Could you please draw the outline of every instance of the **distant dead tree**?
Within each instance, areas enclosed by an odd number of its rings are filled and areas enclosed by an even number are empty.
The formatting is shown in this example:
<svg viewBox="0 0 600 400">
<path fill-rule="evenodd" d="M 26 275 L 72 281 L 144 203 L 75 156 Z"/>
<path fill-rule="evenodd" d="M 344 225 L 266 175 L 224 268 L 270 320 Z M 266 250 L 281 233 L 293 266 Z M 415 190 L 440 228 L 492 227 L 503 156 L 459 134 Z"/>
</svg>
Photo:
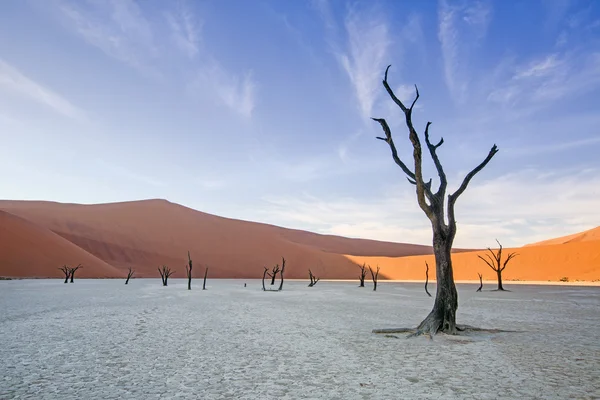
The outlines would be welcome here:
<svg viewBox="0 0 600 400">
<path fill-rule="evenodd" d="M 269 268 L 265 267 L 264 268 L 263 276 L 262 281 L 263 291 L 281 291 L 283 288 L 284 278 L 285 262 L 285 258 L 282 257 L 282 264 L 280 268 L 278 264 L 272 269 L 273 273 L 273 274 L 269 273 Z M 267 276 L 271 277 L 273 284 L 273 278 L 278 272 L 280 275 L 280 284 L 278 289 L 266 289 L 265 284 L 265 280 Z"/>
<path fill-rule="evenodd" d="M 285 262 L 286 262 L 285 258 L 282 257 L 282 264 L 280 272 L 280 285 L 278 290 L 280 291 L 283 289 L 284 279 Z"/>
<path fill-rule="evenodd" d="M 479 278 L 480 282 L 480 286 L 479 287 L 476 291 L 477 292 L 481 292 L 482 290 L 483 285 L 482 280 L 482 274 L 480 273 L 478 273 Z"/>
<path fill-rule="evenodd" d="M 206 284 L 208 269 L 208 265 L 205 270 L 204 278 L 203 283 L 203 290 L 206 290 Z"/>
<path fill-rule="evenodd" d="M 172 270 L 168 267 L 164 265 L 163 266 L 158 268 L 162 280 L 163 286 L 167 286 L 168 282 L 168 278 L 176 271 L 170 271 Z"/>
<path fill-rule="evenodd" d="M 360 279 L 360 283 L 359 287 L 364 287 L 364 283 L 366 275 L 367 275 L 366 264 L 365 263 L 361 266 L 359 265 L 360 270 L 361 268 L 361 272 L 359 278 Z"/>
<path fill-rule="evenodd" d="M 374 285 L 373 289 L 375 292 L 377 288 L 378 276 L 378 275 L 380 268 L 378 265 L 375 273 L 374 273 L 372 268 L 369 265 L 369 268 L 372 278 Z"/>
<path fill-rule="evenodd" d="M 308 287 L 312 287 L 321 279 L 319 278 L 318 278 L 314 275 L 313 274 L 309 268 L 309 276 L 310 282 L 308 286 Z"/>
<path fill-rule="evenodd" d="M 82 268 L 82 265 L 80 264 L 76 265 L 78 266 L 69 269 L 70 279 L 70 283 L 73 283 L 74 281 L 74 277 L 75 273 L 78 269 Z"/>
<path fill-rule="evenodd" d="M 191 290 L 192 270 L 192 266 L 193 267 L 191 258 L 190 253 L 188 250 L 188 263 L 185 268 L 186 270 L 186 274 L 188 281 L 188 290 Z"/>
<path fill-rule="evenodd" d="M 422 143 L 412 121 L 412 115 L 413 109 L 419 97 L 418 89 L 415 84 L 416 96 L 408 108 L 396 95 L 388 83 L 389 65 L 385 71 L 383 85 L 391 99 L 403 112 L 409 138 L 412 145 L 412 154 L 414 163 L 412 169 L 401 160 L 392 137 L 391 130 L 386 120 L 382 118 L 373 118 L 382 128 L 385 136 L 376 138 L 385 142 L 389 146 L 393 160 L 402 170 L 411 184 L 415 185 L 418 204 L 431 223 L 433 235 L 433 247 L 436 263 L 436 296 L 433 308 L 426 318 L 422 321 L 414 331 L 414 335 L 427 334 L 431 336 L 440 331 L 449 334 L 457 333 L 456 318 L 456 311 L 458 307 L 458 295 L 454 281 L 451 254 L 453 242 L 457 231 L 455 215 L 455 205 L 458 198 L 463 193 L 474 176 L 484 168 L 498 151 L 497 145 L 493 145 L 485 159 L 476 167 L 467 174 L 456 191 L 448 196 L 446 202 L 447 176 L 436 152 L 445 141 L 441 139 L 435 144 L 430 142 L 429 129 L 431 122 L 427 122 L 424 132 L 425 146 L 435 166 L 440 184 L 436 192 L 432 187 L 432 180 L 426 181 L 423 175 L 422 158 Z M 390 333 L 394 330 L 374 330 L 375 333 Z M 406 332 L 406 328 L 401 327 L 399 331 Z M 447 216 L 445 211 L 447 206 Z"/>
<path fill-rule="evenodd" d="M 487 259 L 482 257 L 481 254 L 477 256 L 482 260 L 491 268 L 496 272 L 498 281 L 498 291 L 503 291 L 505 290 L 502 285 L 502 273 L 510 260 L 518 255 L 516 252 L 510 253 L 503 264 L 501 261 L 502 257 L 502 252 L 503 248 L 499 241 L 496 239 L 499 246 L 497 253 L 495 253 L 492 249 L 488 247 L 487 250 L 493 255 L 491 256 L 486 253 Z"/>
<path fill-rule="evenodd" d="M 425 290 L 428 296 L 431 297 L 431 295 L 428 291 L 427 287 L 428 283 L 428 275 L 429 267 L 427 262 L 425 262 L 426 266 L 426 275 Z"/>
<path fill-rule="evenodd" d="M 65 279 L 64 283 L 68 283 L 70 276 L 70 268 L 65 265 L 64 265 L 60 268 L 57 269 L 61 270 L 65 275 Z"/>
<path fill-rule="evenodd" d="M 133 275 L 135 271 L 130 267 L 128 269 L 128 273 L 127 278 L 125 284 L 127 285 L 131 277 L 133 277 Z"/>
<path fill-rule="evenodd" d="M 268 276 L 271 277 L 271 285 L 274 285 L 277 274 L 280 270 L 279 264 L 275 264 L 277 265 L 274 267 L 273 266 L 272 272 L 268 273 Z"/>
</svg>

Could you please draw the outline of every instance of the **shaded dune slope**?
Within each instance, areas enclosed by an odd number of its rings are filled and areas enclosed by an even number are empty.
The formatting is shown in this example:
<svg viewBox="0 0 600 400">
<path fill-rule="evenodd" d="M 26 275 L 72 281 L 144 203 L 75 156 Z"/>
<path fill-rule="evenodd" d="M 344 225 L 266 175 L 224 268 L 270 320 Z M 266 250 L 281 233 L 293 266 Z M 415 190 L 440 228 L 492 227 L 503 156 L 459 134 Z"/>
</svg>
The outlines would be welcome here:
<svg viewBox="0 0 600 400">
<path fill-rule="evenodd" d="M 122 276 L 129 265 L 134 268 L 138 277 L 158 277 L 157 266 L 166 264 L 176 271 L 173 277 L 184 277 L 187 251 L 191 252 L 195 267 L 195 276 L 201 276 L 205 265 L 209 265 L 209 276 L 216 278 L 262 278 L 263 266 L 271 266 L 281 262 L 281 256 L 286 257 L 286 278 L 306 278 L 308 267 L 321 278 L 355 279 L 359 268 L 343 254 L 397 256 L 431 253 L 431 246 L 412 245 L 359 239 L 352 239 L 288 229 L 265 224 L 229 219 L 201 212 L 163 200 L 147 200 L 131 202 L 89 205 L 28 201 L 0 201 L 0 208 L 49 230 L 89 253 L 120 270 L 116 276 Z"/>
</svg>

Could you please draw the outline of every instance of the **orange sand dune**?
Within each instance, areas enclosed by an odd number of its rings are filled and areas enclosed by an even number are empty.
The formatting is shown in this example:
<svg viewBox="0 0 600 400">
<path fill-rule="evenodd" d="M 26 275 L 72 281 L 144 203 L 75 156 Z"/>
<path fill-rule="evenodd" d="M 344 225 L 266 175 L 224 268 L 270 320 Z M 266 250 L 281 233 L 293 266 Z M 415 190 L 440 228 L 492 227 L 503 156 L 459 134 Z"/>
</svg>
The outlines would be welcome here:
<svg viewBox="0 0 600 400">
<path fill-rule="evenodd" d="M 26 219 L 57 234 L 107 263 L 121 270 L 116 276 L 123 276 L 123 271 L 130 266 L 134 268 L 138 277 L 158 277 L 157 266 L 166 264 L 176 271 L 173 277 L 184 277 L 188 249 L 195 264 L 194 274 L 199 277 L 203 275 L 205 265 L 209 265 L 209 276 L 215 278 L 262 278 L 263 266 L 271 266 L 281 262 L 281 255 L 286 258 L 286 278 L 307 278 L 309 267 L 318 277 L 334 279 L 348 279 L 357 277 L 358 267 L 342 254 L 399 256 L 431 253 L 431 246 L 410 245 L 321 235 L 263 224 L 224 218 L 204 213 L 162 200 L 141 201 L 93 205 L 66 204 L 50 202 L 18 201 L 0 201 L 0 208 Z M 27 249 L 19 248 L 15 253 L 24 253 Z M 4 267 L 0 266 L 0 275 L 6 274 Z M 28 268 L 36 271 L 37 266 L 30 264 Z"/>
<path fill-rule="evenodd" d="M 503 249 L 503 261 L 509 252 L 516 251 L 519 255 L 510 261 L 503 273 L 503 280 L 556 281 L 566 276 L 570 281 L 579 280 L 600 280 L 600 241 L 583 241 L 556 245 L 535 246 L 509 249 Z M 348 255 L 348 259 L 358 263 L 366 262 L 372 266 L 380 265 L 382 273 L 390 279 L 401 280 L 425 280 L 425 262 L 429 263 L 430 268 L 429 277 L 435 279 L 435 263 L 433 255 L 395 258 L 387 257 L 362 257 Z M 496 280 L 495 272 L 476 256 L 488 252 L 486 251 L 465 252 L 452 254 L 455 280 L 478 280 L 478 273 L 482 273 L 484 280 Z"/>
<path fill-rule="evenodd" d="M 600 241 L 600 226 L 595 228 L 582 232 L 569 235 L 561 237 L 538 242 L 525 245 L 524 247 L 533 246 L 539 246 L 561 244 L 571 243 L 575 242 L 594 241 Z"/>
<path fill-rule="evenodd" d="M 9 277 L 64 277 L 62 272 L 57 269 L 65 264 L 72 266 L 82 263 L 85 267 L 77 271 L 76 277 L 106 277 L 119 276 L 120 272 L 116 269 L 60 236 L 45 228 L 36 225 L 19 217 L 0 210 L 0 276 Z"/>
</svg>

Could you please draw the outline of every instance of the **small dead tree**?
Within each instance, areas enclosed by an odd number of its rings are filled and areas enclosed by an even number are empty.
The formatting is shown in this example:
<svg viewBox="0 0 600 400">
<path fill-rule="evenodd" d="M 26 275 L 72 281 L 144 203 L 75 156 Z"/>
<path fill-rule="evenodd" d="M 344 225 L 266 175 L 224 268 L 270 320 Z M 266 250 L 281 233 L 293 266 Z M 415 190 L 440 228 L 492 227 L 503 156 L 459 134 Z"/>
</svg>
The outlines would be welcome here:
<svg viewBox="0 0 600 400">
<path fill-rule="evenodd" d="M 498 252 L 494 253 L 494 251 L 488 247 L 487 249 L 491 254 L 492 256 L 486 253 L 487 259 L 482 257 L 481 254 L 477 256 L 482 260 L 491 268 L 496 272 L 498 281 L 498 291 L 505 291 L 502 284 L 502 273 L 510 260 L 518 255 L 516 252 L 510 253 L 503 264 L 501 261 L 502 257 L 502 252 L 503 248 L 499 241 L 496 239 L 499 246 Z"/>
<path fill-rule="evenodd" d="M 431 295 L 428 291 L 427 287 L 428 283 L 428 275 L 429 267 L 427 262 L 425 262 L 426 266 L 426 278 L 425 287 L 425 291 L 430 298 L 431 296 Z"/>
<path fill-rule="evenodd" d="M 205 270 L 204 278 L 203 283 L 203 290 L 206 290 L 206 284 L 208 269 L 208 265 Z"/>
<path fill-rule="evenodd" d="M 73 283 L 74 281 L 74 277 L 75 273 L 78 269 L 82 268 L 82 265 L 80 264 L 76 265 L 78 266 L 69 269 L 70 279 L 70 283 Z"/>
<path fill-rule="evenodd" d="M 186 270 L 186 274 L 188 281 L 188 290 L 191 290 L 192 270 L 192 266 L 193 267 L 191 258 L 190 253 L 188 250 L 188 263 L 185 268 Z"/>
<path fill-rule="evenodd" d="M 382 118 L 373 118 L 382 128 L 385 136 L 377 139 L 384 141 L 389 146 L 393 160 L 403 171 L 411 184 L 415 186 L 418 205 L 430 220 L 433 234 L 433 247 L 436 263 L 436 295 L 433 309 L 414 331 L 414 335 L 427 334 L 431 336 L 440 331 L 449 334 L 456 334 L 457 330 L 456 321 L 456 311 L 458 307 L 458 295 L 454 281 L 451 254 L 451 250 L 457 229 L 455 215 L 455 205 L 457 200 L 466 189 L 473 177 L 484 168 L 498 151 L 497 145 L 493 145 L 485 159 L 476 167 L 467 174 L 456 191 L 446 198 L 447 184 L 447 176 L 436 152 L 444 142 L 442 138 L 435 144 L 430 142 L 429 129 L 431 122 L 427 123 L 424 132 L 425 146 L 435 166 L 440 184 L 436 191 L 432 186 L 432 180 L 426 181 L 423 175 L 422 146 L 421 140 L 413 124 L 412 117 L 413 109 L 419 97 L 419 91 L 415 84 L 416 97 L 408 108 L 396 95 L 388 83 L 387 79 L 390 66 L 385 69 L 383 85 L 391 99 L 403 112 L 409 138 L 412 145 L 412 152 L 414 164 L 412 169 L 401 160 L 392 137 L 391 130 L 386 120 Z M 394 330 L 376 330 L 375 333 L 389 333 Z M 399 331 L 406 332 L 402 327 Z"/>
<path fill-rule="evenodd" d="M 133 275 L 135 271 L 130 267 L 128 269 L 128 273 L 127 278 L 125 284 L 127 285 L 131 277 L 133 277 Z"/>
<path fill-rule="evenodd" d="M 280 291 L 283 289 L 284 279 L 285 261 L 286 262 L 285 258 L 282 257 L 282 264 L 280 272 L 280 285 L 278 289 Z"/>
<path fill-rule="evenodd" d="M 68 283 L 70 276 L 70 268 L 69 268 L 65 265 L 64 265 L 60 268 L 57 269 L 61 270 L 65 275 L 65 280 L 64 282 L 65 284 Z"/>
<path fill-rule="evenodd" d="M 168 284 L 168 278 L 176 271 L 170 271 L 172 270 L 168 267 L 164 265 L 162 267 L 158 268 L 162 280 L 163 286 L 167 286 Z"/>
<path fill-rule="evenodd" d="M 264 271 L 263 275 L 262 282 L 263 291 L 266 291 L 265 284 L 265 280 L 268 274 L 269 269 L 266 267 L 264 267 Z"/>
<path fill-rule="evenodd" d="M 364 263 L 361 267 L 359 264 L 359 268 L 361 269 L 360 277 L 359 275 L 360 282 L 359 287 L 364 287 L 364 283 L 366 275 L 367 275 L 366 264 Z"/>
<path fill-rule="evenodd" d="M 310 282 L 308 286 L 308 287 L 312 287 L 321 279 L 319 278 L 318 278 L 314 275 L 313 274 L 309 268 L 309 276 Z"/>
<path fill-rule="evenodd" d="M 479 287 L 476 291 L 477 292 L 481 292 L 482 290 L 483 285 L 482 280 L 482 274 L 480 273 L 478 273 L 479 278 L 480 282 L 480 286 Z"/>
<path fill-rule="evenodd" d="M 380 268 L 378 265 L 375 273 L 374 273 L 372 268 L 369 265 L 369 268 L 372 278 L 374 285 L 373 290 L 376 291 L 377 287 L 378 278 L 378 274 L 380 270 Z"/>
<path fill-rule="evenodd" d="M 271 273 L 268 273 L 268 276 L 271 277 L 271 283 L 269 284 L 273 285 L 275 284 L 275 280 L 278 272 L 280 272 L 280 269 L 279 264 L 276 264 L 275 268 L 274 266 Z"/>
</svg>

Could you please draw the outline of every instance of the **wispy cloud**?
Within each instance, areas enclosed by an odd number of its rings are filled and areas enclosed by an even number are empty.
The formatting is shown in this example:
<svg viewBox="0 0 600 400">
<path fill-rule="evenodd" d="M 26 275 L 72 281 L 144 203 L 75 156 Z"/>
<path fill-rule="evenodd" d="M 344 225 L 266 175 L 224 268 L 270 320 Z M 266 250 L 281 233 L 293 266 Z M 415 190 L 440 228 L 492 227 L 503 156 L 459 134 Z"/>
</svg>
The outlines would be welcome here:
<svg viewBox="0 0 600 400">
<path fill-rule="evenodd" d="M 85 118 L 85 113 L 77 107 L 61 96 L 50 89 L 45 87 L 26 76 L 16 68 L 0 59 L 0 89 L 25 97 L 44 105 L 52 109 L 56 112 L 70 118 L 81 120 Z"/>
<path fill-rule="evenodd" d="M 195 80 L 190 87 L 194 91 L 200 87 L 204 92 L 208 87 L 216 95 L 219 102 L 241 115 L 247 118 L 251 118 L 255 107 L 257 86 L 251 71 L 247 72 L 242 76 L 231 73 L 222 67 L 216 60 L 212 59 L 199 69 Z"/>
<path fill-rule="evenodd" d="M 97 159 L 96 163 L 100 168 L 102 170 L 108 172 L 125 179 L 156 187 L 162 187 L 166 186 L 166 183 L 160 180 L 154 178 L 145 174 L 140 173 L 131 169 L 121 166 L 114 162 L 106 161 L 108 160 Z"/>
<path fill-rule="evenodd" d="M 530 169 L 509 174 L 487 181 L 473 182 L 457 203 L 458 233 L 456 247 L 485 247 L 493 243 L 496 237 L 509 246 L 518 246 L 535 241 L 588 229 L 600 224 L 600 211 L 596 206 L 600 185 L 599 171 L 595 169 L 572 170 L 552 173 Z M 363 199 L 352 198 L 318 197 L 305 194 L 300 197 L 265 197 L 268 206 L 262 214 L 265 219 L 323 233 L 391 241 L 426 244 L 431 244 L 431 230 L 429 222 L 417 205 L 412 188 L 401 187 L 374 197 Z"/>
<path fill-rule="evenodd" d="M 150 24 L 143 15 L 141 9 L 134 0 L 112 0 L 110 1 L 90 2 L 86 3 L 65 1 L 60 8 L 74 30 L 78 34 L 89 44 L 98 48 L 108 55 L 138 70 L 143 73 L 154 77 L 159 76 L 158 70 L 151 66 L 151 60 L 155 59 L 159 54 Z"/>
<path fill-rule="evenodd" d="M 194 58 L 199 52 L 201 24 L 194 19 L 196 19 L 192 12 L 186 7 L 184 3 L 179 3 L 176 11 L 166 13 L 166 18 L 172 32 L 172 37 L 176 45 L 190 58 Z"/>
<path fill-rule="evenodd" d="M 447 87 L 458 104 L 464 103 L 469 86 L 469 73 L 468 68 L 470 51 L 479 45 L 486 35 L 488 26 L 491 19 L 491 4 L 487 1 L 475 1 L 468 4 L 462 1 L 451 4 L 450 0 L 441 0 L 438 11 L 439 24 L 438 33 L 444 64 L 444 75 Z"/>
<path fill-rule="evenodd" d="M 535 108 L 543 106 L 556 101 L 562 101 L 574 95 L 581 95 L 600 87 L 600 52 L 592 52 L 580 50 L 573 50 L 563 54 L 555 53 L 549 54 L 520 65 L 514 66 L 507 79 L 498 81 L 495 88 L 491 90 L 487 100 L 509 106 L 520 106 L 524 105 Z"/>
<path fill-rule="evenodd" d="M 361 113 L 364 118 L 371 118 L 373 105 L 380 90 L 381 75 L 388 60 L 388 49 L 391 43 L 388 26 L 383 17 L 377 13 L 360 13 L 355 10 L 351 10 L 346 18 L 345 25 L 348 38 L 348 52 L 339 55 L 340 62 L 349 77 L 356 95 Z"/>
</svg>

